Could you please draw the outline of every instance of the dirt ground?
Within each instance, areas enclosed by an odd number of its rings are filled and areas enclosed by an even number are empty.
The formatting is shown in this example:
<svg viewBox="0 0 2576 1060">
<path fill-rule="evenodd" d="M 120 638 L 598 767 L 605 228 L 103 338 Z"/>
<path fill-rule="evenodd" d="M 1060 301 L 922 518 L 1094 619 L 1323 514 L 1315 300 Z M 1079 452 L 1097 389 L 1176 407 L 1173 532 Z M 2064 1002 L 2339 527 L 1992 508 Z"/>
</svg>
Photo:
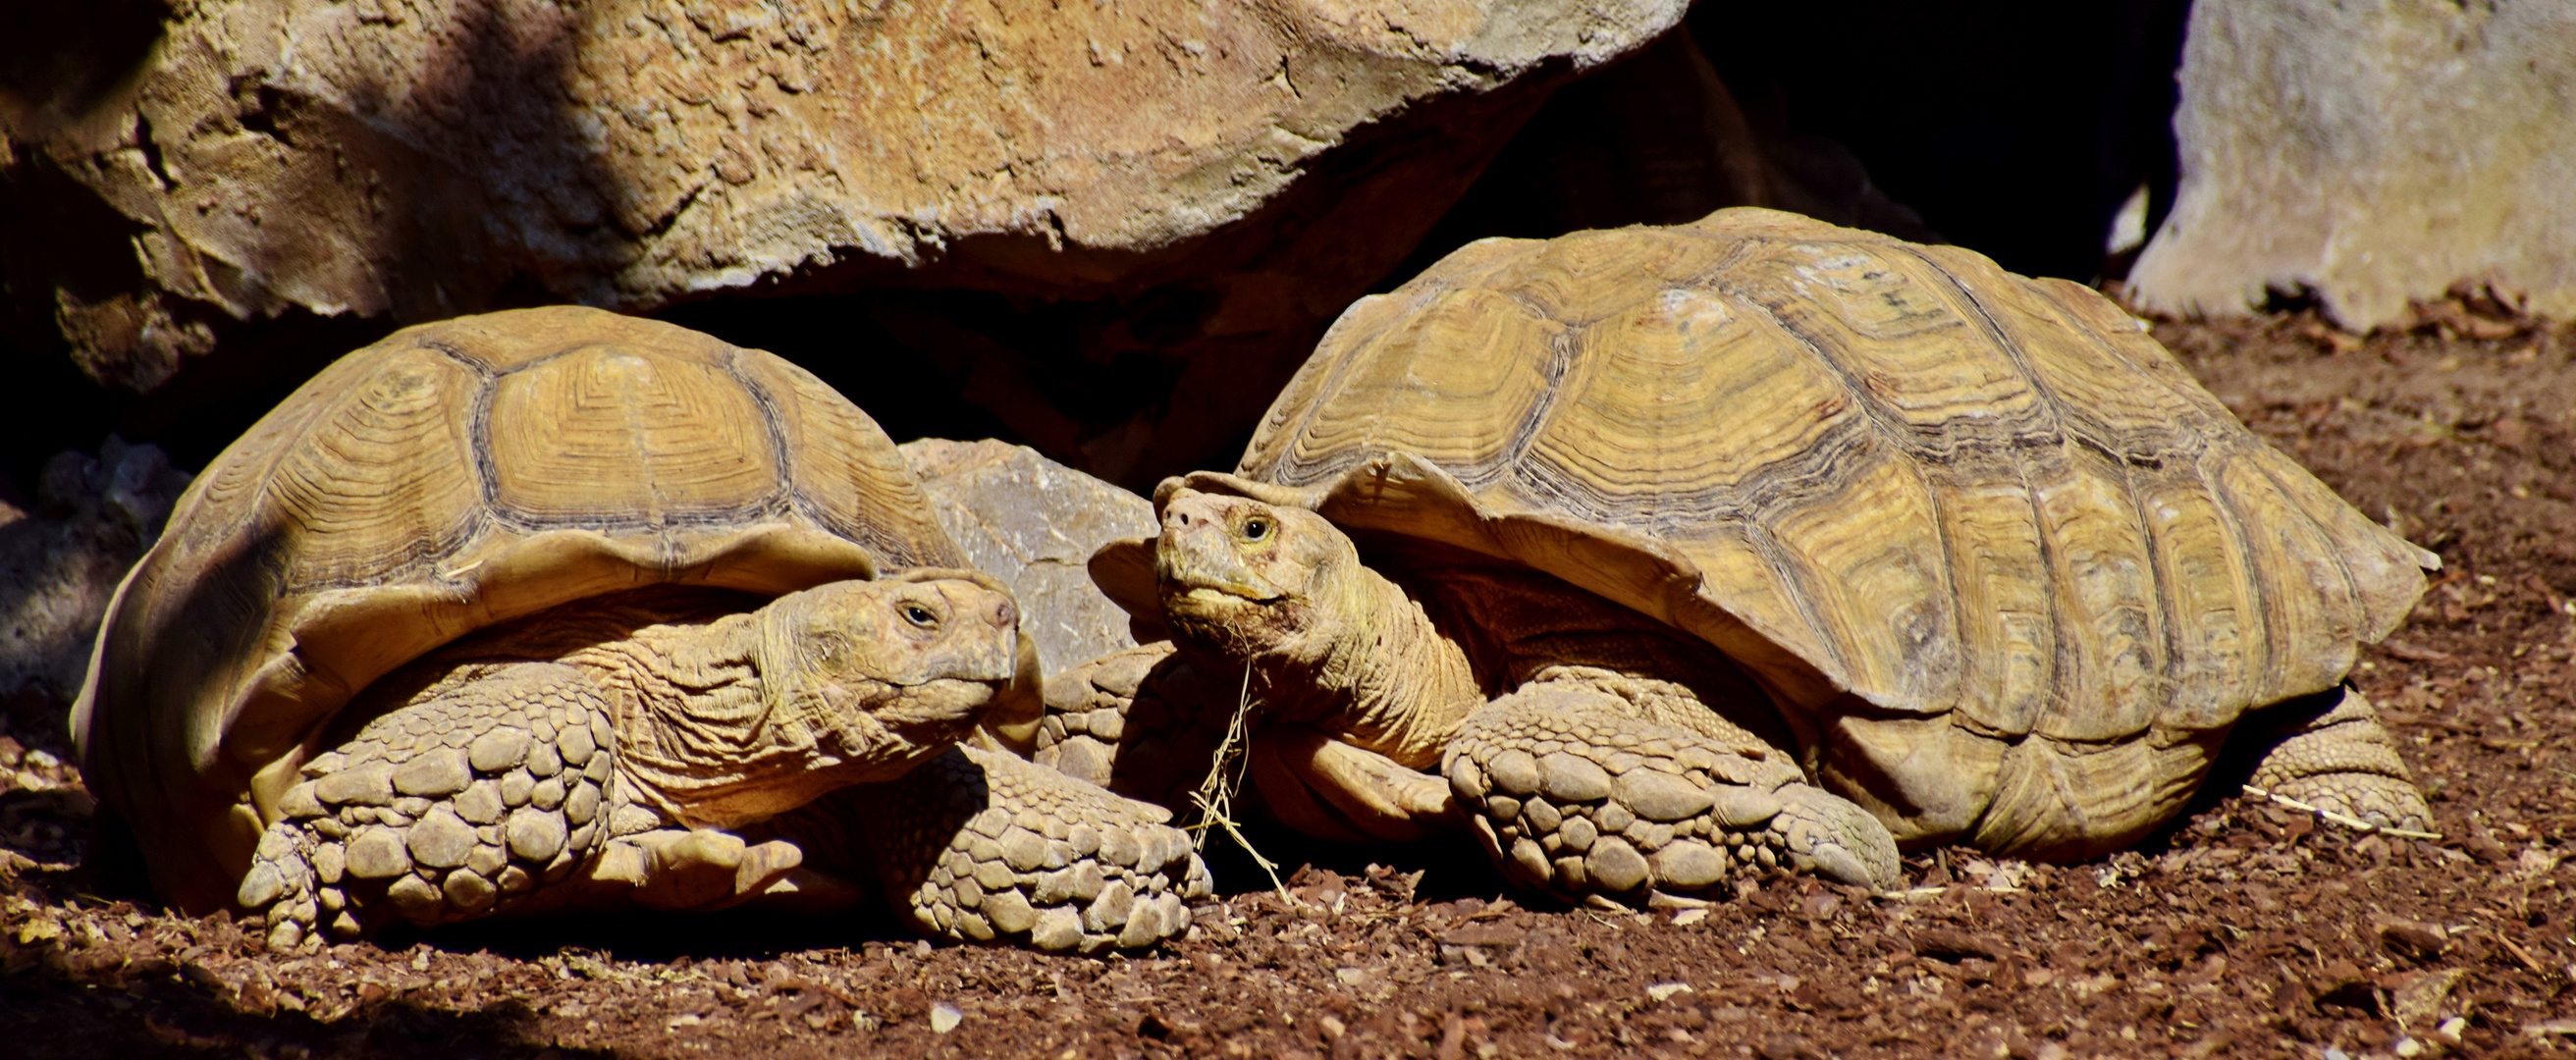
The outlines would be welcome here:
<svg viewBox="0 0 2576 1060">
<path fill-rule="evenodd" d="M 1951 849 L 1911 859 L 1912 889 L 1884 896 L 1778 877 L 1745 887 L 1735 901 L 1677 915 L 1527 908 L 1508 900 L 1471 846 L 1336 852 L 1257 838 L 1313 865 L 1295 874 L 1292 906 L 1236 854 L 1215 859 L 1222 891 L 1185 941 L 1146 955 L 1092 959 L 914 942 L 881 921 L 798 923 L 748 916 L 503 924 L 280 957 L 224 918 L 180 918 L 119 892 L 82 858 L 90 801 L 70 767 L 57 704 L 11 703 L 0 757 L 0 1055 L 330 1057 L 821 1055 L 1135 1057 L 1966 1056 L 2508 1056 L 2576 1050 L 2576 582 L 2576 331 L 2510 319 L 2477 302 L 2432 307 L 2419 328 L 2357 340 L 2304 313 L 2222 324 L 2163 323 L 2156 331 L 2236 412 L 2369 512 L 2440 552 L 2446 567 L 2411 620 L 2354 675 L 2402 740 L 2438 815 L 2439 842 L 2357 834 L 2239 796 L 2215 799 L 2144 848 L 2091 864 L 2034 867 Z"/>
</svg>

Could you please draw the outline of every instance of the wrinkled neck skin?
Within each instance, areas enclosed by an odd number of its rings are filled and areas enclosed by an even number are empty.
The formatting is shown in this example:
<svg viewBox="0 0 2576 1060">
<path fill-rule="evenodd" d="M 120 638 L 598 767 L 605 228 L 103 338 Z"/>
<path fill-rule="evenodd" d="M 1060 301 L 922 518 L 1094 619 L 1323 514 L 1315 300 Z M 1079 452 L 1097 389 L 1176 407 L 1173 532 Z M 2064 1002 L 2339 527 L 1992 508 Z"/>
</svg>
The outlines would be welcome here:
<svg viewBox="0 0 2576 1060">
<path fill-rule="evenodd" d="M 1469 715 L 1487 702 L 1465 651 L 1437 629 L 1420 604 L 1395 583 L 1362 565 L 1339 567 L 1314 598 L 1311 624 L 1327 636 L 1297 639 L 1281 649 L 1261 651 L 1235 638 L 1218 638 L 1176 622 L 1175 628 L 1189 647 L 1221 657 L 1230 665 L 1214 669 L 1218 673 L 1249 663 L 1248 694 L 1266 719 L 1312 727 L 1416 769 L 1435 769 L 1447 744 Z"/>
<path fill-rule="evenodd" d="M 815 683 L 794 680 L 799 660 L 775 658 L 781 640 L 764 627 L 776 618 L 767 608 L 698 625 L 650 625 L 623 640 L 588 648 L 564 661 L 581 666 L 613 692 L 621 765 L 639 800 L 680 824 L 726 829 L 786 812 L 838 787 L 896 777 L 943 744 L 920 750 L 876 726 L 872 711 L 905 690 L 880 682 Z"/>
</svg>

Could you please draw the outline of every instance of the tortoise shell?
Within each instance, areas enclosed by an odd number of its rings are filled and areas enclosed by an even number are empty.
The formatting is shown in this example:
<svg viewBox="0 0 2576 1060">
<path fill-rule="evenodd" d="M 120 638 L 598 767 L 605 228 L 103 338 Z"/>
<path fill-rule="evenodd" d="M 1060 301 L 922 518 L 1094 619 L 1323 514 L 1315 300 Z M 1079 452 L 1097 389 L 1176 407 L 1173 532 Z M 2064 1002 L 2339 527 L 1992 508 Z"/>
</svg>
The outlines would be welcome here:
<svg viewBox="0 0 2576 1060">
<path fill-rule="evenodd" d="M 218 456 L 177 502 L 162 538 L 127 576 L 110 605 L 71 724 L 90 786 L 136 833 L 163 894 L 190 908 L 221 908 L 327 721 L 368 683 L 461 634 L 579 599 L 665 582 L 717 586 L 770 595 L 911 566 L 963 566 L 898 450 L 868 416 L 813 375 L 775 356 L 666 324 L 570 306 L 491 313 L 409 328 L 335 361 Z"/>
<path fill-rule="evenodd" d="M 1525 563 L 1715 644 L 1824 734 L 1809 763 L 1910 841 L 1975 827 L 1988 849 L 2046 847 L 2111 820 L 2168 815 L 2196 784 L 2207 750 L 2246 709 L 2334 688 L 2356 661 L 2357 643 L 2385 636 L 2409 611 L 2436 559 L 2372 522 L 2243 426 L 2118 306 L 2076 283 L 2014 276 L 1969 250 L 1921 245 L 1746 207 L 1684 225 L 1473 243 L 1396 290 L 1349 308 L 1271 408 L 1233 476 L 1195 475 L 1190 483 L 1313 508 L 1345 529 L 1411 535 Z M 2057 807 L 1977 816 L 2018 799 Z"/>
</svg>

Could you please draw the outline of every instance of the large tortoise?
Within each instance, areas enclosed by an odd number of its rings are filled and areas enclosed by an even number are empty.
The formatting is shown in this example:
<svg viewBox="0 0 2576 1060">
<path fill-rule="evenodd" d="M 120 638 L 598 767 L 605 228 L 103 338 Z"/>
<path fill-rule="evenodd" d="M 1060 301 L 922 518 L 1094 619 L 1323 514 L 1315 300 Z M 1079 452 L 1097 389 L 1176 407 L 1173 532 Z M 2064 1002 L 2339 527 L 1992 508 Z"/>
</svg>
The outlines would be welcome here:
<svg viewBox="0 0 2576 1060">
<path fill-rule="evenodd" d="M 1092 569 L 1146 631 L 1175 639 L 1090 663 L 1051 682 L 1040 760 L 1148 797 L 1172 798 L 1175 757 L 1202 762 L 1241 696 L 1251 713 L 1248 769 L 1263 804 L 1287 824 L 1323 837 L 1397 839 L 1468 824 L 1515 881 L 1572 898 L 1686 896 L 1716 889 L 1734 870 L 1782 864 L 1872 886 L 1895 882 L 1899 848 L 1949 842 L 2049 860 L 2087 857 L 2135 841 L 2184 807 L 2232 732 L 2272 741 L 2253 778 L 2274 791 L 2379 824 L 2423 827 L 2429 811 L 2364 698 L 2341 685 L 2361 642 L 2382 637 L 2407 614 L 2435 558 L 2374 524 L 2235 420 L 2127 315 L 2078 284 L 2014 277 L 1964 249 L 1920 246 L 1761 209 L 1731 209 L 1690 225 L 1472 243 L 1401 288 L 1352 306 L 1272 407 L 1235 472 L 1168 479 L 1155 493 L 1161 536 L 1102 549 Z"/>
<path fill-rule="evenodd" d="M 157 888 L 182 908 L 264 911 L 274 945 L 292 945 L 321 928 L 358 936 L 396 917 L 424 925 L 489 913 L 635 901 L 662 908 L 711 908 L 754 898 L 827 908 L 880 889 L 924 929 L 977 939 L 1026 938 L 1047 949 L 1150 943 L 1187 926 L 1183 895 L 1206 889 L 1205 871 L 1162 810 L 1113 796 L 1000 751 L 1028 740 L 1038 710 L 1035 655 L 1007 589 L 964 565 L 891 441 L 839 393 L 784 360 L 667 324 L 564 307 L 496 313 L 407 329 L 336 361 L 218 456 L 181 499 L 163 536 L 116 593 L 71 723 L 90 785 L 139 840 Z"/>
</svg>

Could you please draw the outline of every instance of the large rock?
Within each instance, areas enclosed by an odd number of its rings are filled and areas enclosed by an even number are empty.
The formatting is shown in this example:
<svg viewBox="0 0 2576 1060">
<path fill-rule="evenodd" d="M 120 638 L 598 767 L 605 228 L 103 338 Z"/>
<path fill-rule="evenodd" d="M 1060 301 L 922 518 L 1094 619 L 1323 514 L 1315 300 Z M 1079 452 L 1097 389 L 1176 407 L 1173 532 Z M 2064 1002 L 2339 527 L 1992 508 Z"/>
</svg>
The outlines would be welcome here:
<svg viewBox="0 0 2576 1060">
<path fill-rule="evenodd" d="M 963 287 L 1034 298 L 1151 302 L 1166 287 L 1186 290 L 1138 313 L 1165 334 L 1112 334 L 1080 354 L 1108 358 L 1124 343 L 1180 366 L 1223 355 L 1230 380 L 1276 383 L 1341 307 L 1384 276 L 1563 76 L 1611 60 L 1677 23 L 1684 0 L 1302 0 L 1257 4 L 1162 0 L 1059 4 L 806 0 L 350 0 L 206 0 L 181 6 L 131 77 L 92 78 L 117 90 L 0 99 L 14 151 L 0 156 L 0 238 L 81 215 L 52 245 L 16 248 L 7 267 L 19 332 L 51 334 L 99 381 L 148 391 L 193 358 L 280 314 L 383 318 L 389 326 L 544 300 L 644 311 L 727 292 L 838 293 L 873 287 Z M 1195 449 L 1220 450 L 1269 399 L 1187 379 L 1167 414 Z M 1093 448 L 1099 462 L 1136 463 L 1149 443 L 1126 437 Z M 1075 457 L 1087 439 L 1066 435 L 1039 444 Z M 48 41 L 21 38 L 0 51 L 42 52 Z"/>
<path fill-rule="evenodd" d="M 1134 645 L 1127 614 L 1092 584 L 1087 565 L 1092 554 L 1110 541 L 1154 536 L 1157 526 L 1151 503 L 1143 497 L 1054 462 L 1028 448 L 988 439 L 976 443 L 922 438 L 899 447 L 929 493 L 938 520 L 976 567 L 1008 583 L 1030 619 L 1027 625 L 1038 642 L 1043 672 L 1052 673 Z"/>
<path fill-rule="evenodd" d="M 155 538 L 190 476 L 172 469 L 163 452 L 151 445 L 130 446 L 111 435 L 97 458 L 75 452 L 60 453 L 44 468 L 34 513 L 17 513 L 0 504 L 0 628 L 0 697 L 31 693 L 67 705 L 80 688 L 98 625 L 120 579 Z"/>
<path fill-rule="evenodd" d="M 2463 278 L 2527 294 L 2533 311 L 2558 316 L 2576 314 L 2576 54 L 2576 6 L 2560 3 L 2435 3 L 2388 0 L 2325 4 L 2280 0 L 2201 0 L 2191 9 L 2177 125 L 2183 175 L 2175 207 L 2130 274 L 2133 294 L 2147 306 L 2187 312 L 2241 312 L 2275 289 L 2312 291 L 2340 324 L 2360 330 L 2402 318 L 2412 299 L 2435 300 Z"/>
</svg>

